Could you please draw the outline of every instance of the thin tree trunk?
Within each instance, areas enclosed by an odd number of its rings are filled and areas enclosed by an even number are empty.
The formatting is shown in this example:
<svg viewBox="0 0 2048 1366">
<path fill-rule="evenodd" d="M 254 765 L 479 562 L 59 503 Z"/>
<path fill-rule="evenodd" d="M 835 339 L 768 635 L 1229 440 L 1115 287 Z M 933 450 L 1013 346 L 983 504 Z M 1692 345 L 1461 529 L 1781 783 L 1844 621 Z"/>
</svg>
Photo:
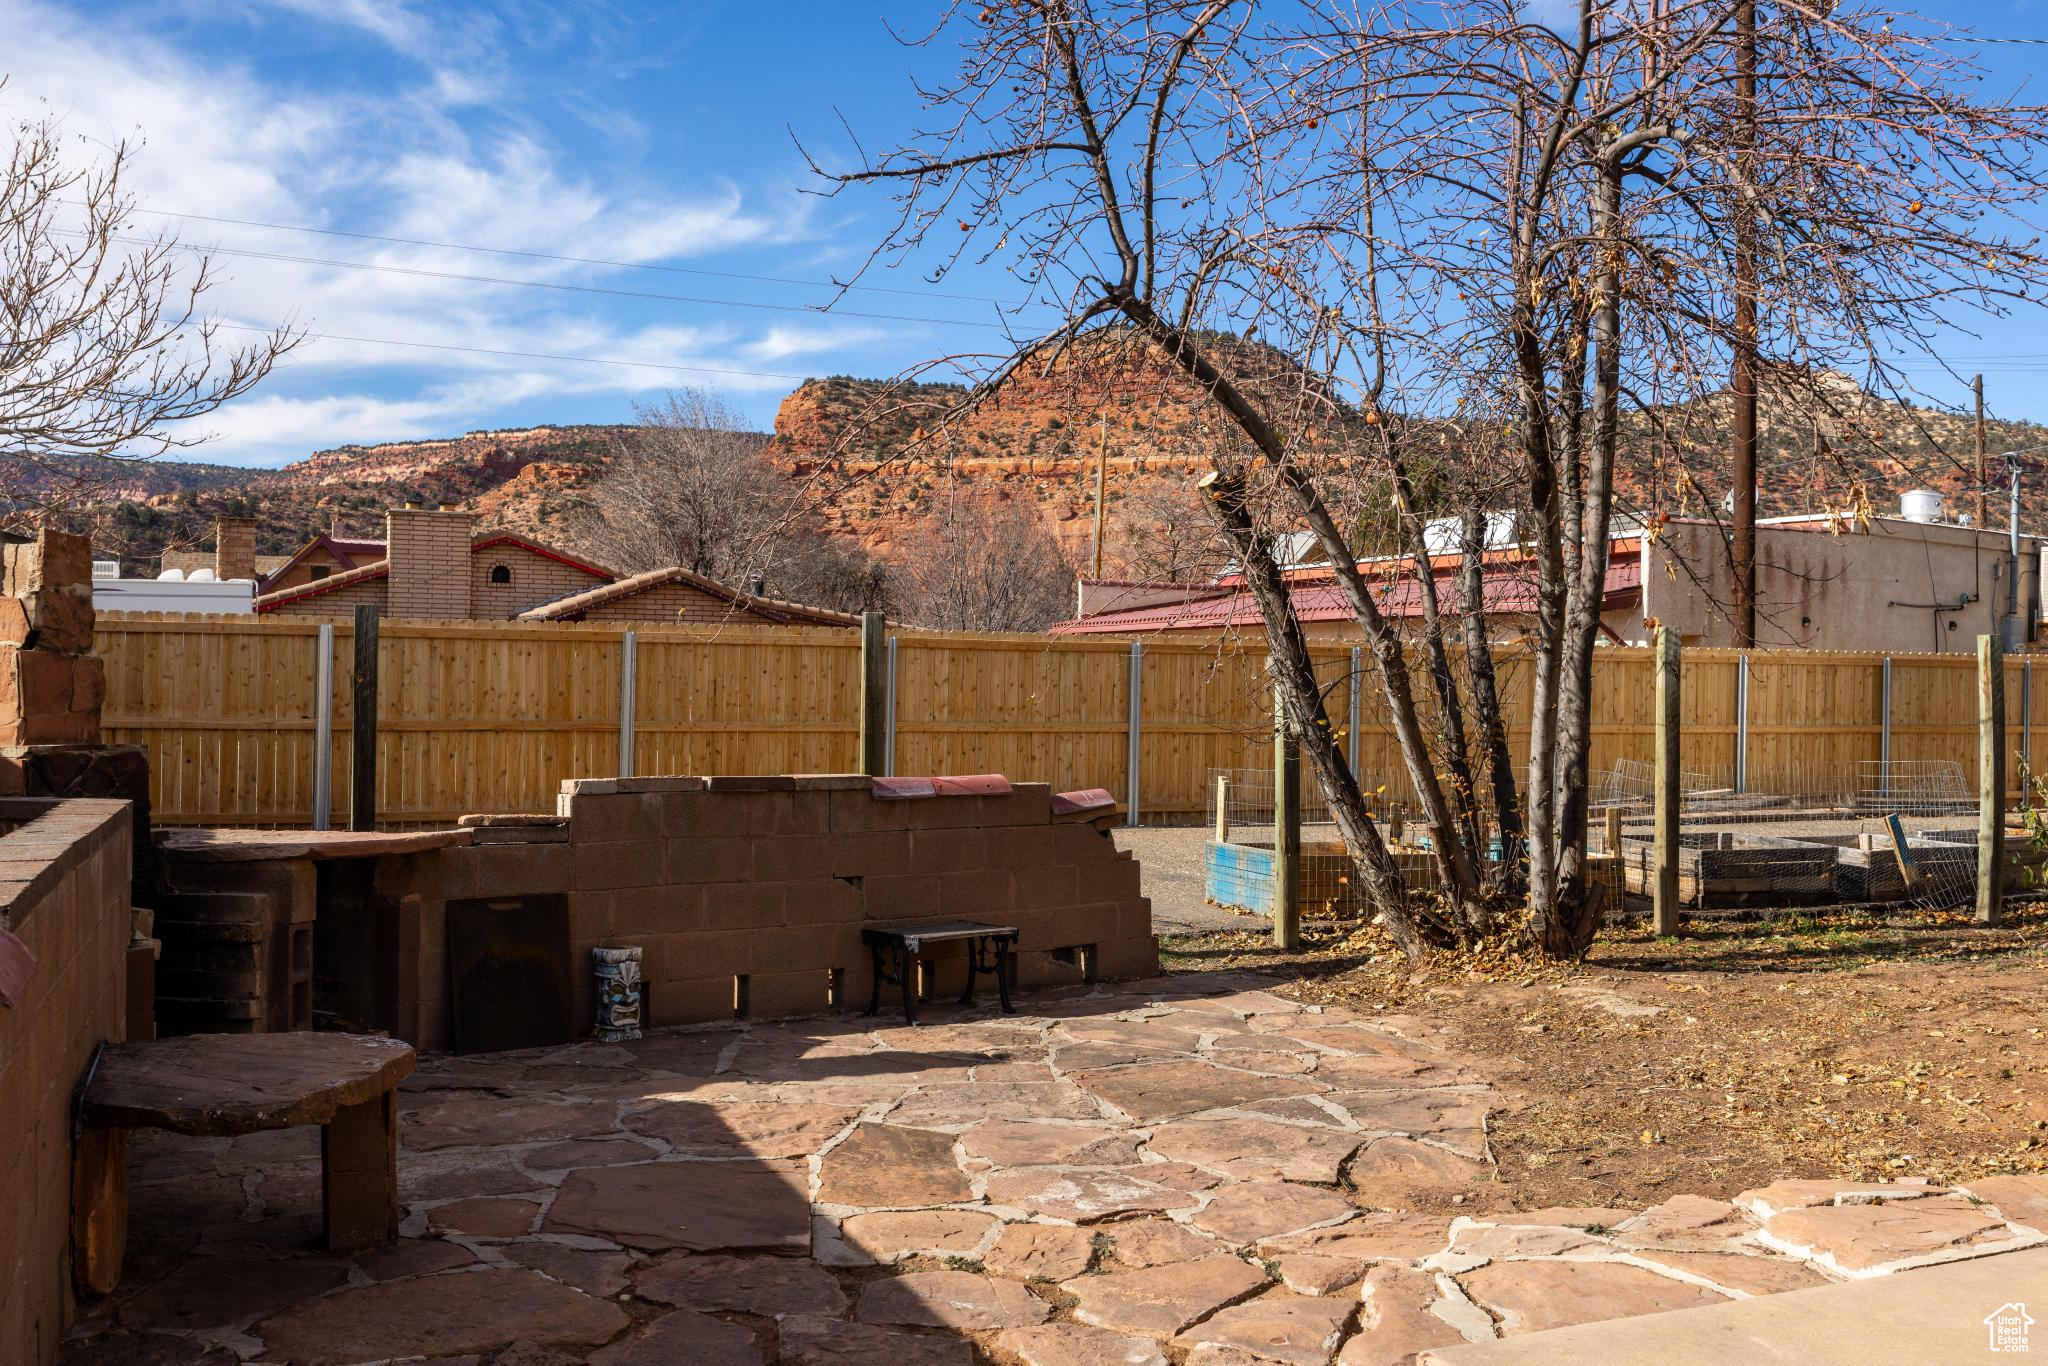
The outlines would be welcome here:
<svg viewBox="0 0 2048 1366">
<path fill-rule="evenodd" d="M 1413 958 L 1451 939 L 1443 925 L 1422 914 L 1406 897 L 1400 873 L 1368 812 L 1361 789 L 1335 737 L 1315 674 L 1309 647 L 1268 542 L 1254 528 L 1240 476 L 1216 470 L 1200 482 L 1217 523 L 1232 546 L 1264 620 L 1269 647 L 1268 670 L 1280 694 L 1287 721 L 1320 785 L 1377 913 L 1404 953 Z"/>
<path fill-rule="evenodd" d="M 1578 958 L 1586 953 L 1599 926 L 1597 902 L 1589 896 L 1586 875 L 1591 692 L 1594 655 L 1604 602 L 1612 463 L 1618 435 L 1618 403 L 1620 383 L 1620 249 L 1613 240 L 1619 217 L 1620 185 L 1618 168 L 1611 158 L 1602 166 L 1594 197 L 1593 236 L 1599 263 L 1595 277 L 1588 339 L 1593 365 L 1592 424 L 1586 445 L 1587 465 L 1574 575 L 1570 587 L 1559 703 L 1557 774 L 1562 788 L 1558 819 L 1558 890 L 1554 907 L 1534 926 L 1541 949 L 1552 956 Z"/>
<path fill-rule="evenodd" d="M 1187 335 L 1164 321 L 1146 303 L 1123 293 L 1116 302 L 1125 315 L 1221 404 L 1279 475 L 1325 551 L 1372 649 L 1393 729 L 1435 845 L 1442 886 L 1460 924 L 1477 914 L 1472 905 L 1480 896 L 1479 882 L 1441 786 L 1419 717 L 1401 643 L 1373 599 L 1342 532 L 1314 485 L 1293 461 L 1283 440 L 1237 387 L 1214 366 Z"/>
<path fill-rule="evenodd" d="M 1484 603 L 1485 515 L 1476 505 L 1467 509 L 1462 518 L 1460 588 L 1463 606 L 1461 619 L 1475 724 L 1487 767 L 1495 821 L 1501 835 L 1501 856 L 1494 866 L 1495 891 L 1509 899 L 1519 898 L 1526 885 L 1526 857 L 1514 767 L 1499 696 Z"/>
</svg>

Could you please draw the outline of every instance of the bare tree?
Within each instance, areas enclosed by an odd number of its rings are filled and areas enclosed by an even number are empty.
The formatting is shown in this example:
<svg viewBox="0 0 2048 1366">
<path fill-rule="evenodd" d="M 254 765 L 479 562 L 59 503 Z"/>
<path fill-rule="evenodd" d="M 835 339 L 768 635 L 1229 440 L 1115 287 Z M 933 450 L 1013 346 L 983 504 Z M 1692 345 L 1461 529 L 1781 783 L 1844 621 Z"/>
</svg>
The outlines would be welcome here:
<svg viewBox="0 0 2048 1366">
<path fill-rule="evenodd" d="M 187 269 L 176 239 L 162 235 L 137 240 L 127 229 L 133 201 L 122 185 L 134 151 L 121 142 L 98 164 L 78 166 L 64 157 L 57 127 L 47 120 L 16 122 L 6 163 L 0 170 L 0 493 L 9 523 L 32 524 L 56 508 L 78 521 L 95 488 L 119 476 L 118 464 L 200 444 L 207 434 L 188 424 L 255 386 L 298 339 L 284 327 L 241 349 L 221 345 L 219 321 L 200 315 L 200 302 L 214 281 L 209 260 Z"/>
<path fill-rule="evenodd" d="M 1410 952 L 1515 930 L 1546 954 L 1583 955 L 1599 922 L 1585 864 L 1592 669 L 1604 602 L 1622 416 L 1712 393 L 1739 343 L 1791 373 L 1926 348 L 1948 304 L 1990 305 L 2034 292 L 2042 270 L 2011 214 L 2040 197 L 2041 111 L 1985 96 L 1938 36 L 1910 37 L 1892 16 L 1824 1 L 1774 6 L 1761 68 L 1779 73 L 1763 109 L 1735 94 L 1728 55 L 1737 0 L 1586 0 L 1556 29 L 1534 22 L 1515 0 L 1338 5 L 1210 0 L 1026 0 L 951 7 L 927 41 L 958 44 L 958 74 L 920 91 L 938 119 L 831 179 L 891 186 L 900 214 L 876 258 L 998 259 L 1064 320 L 993 358 L 985 388 L 1023 364 L 1048 370 L 1077 334 L 1117 326 L 1159 349 L 1206 392 L 1249 449 L 1243 461 L 1213 454 L 1208 501 L 1260 603 L 1285 712 L 1388 926 Z M 1271 556 L 1274 530 L 1313 530 L 1371 650 L 1383 708 L 1434 843 L 1440 899 L 1405 899 L 1322 705 L 1302 633 Z M 1476 500 L 1457 508 L 1466 553 L 1454 595 L 1439 590 L 1419 469 L 1447 429 L 1479 458 L 1510 460 L 1524 529 L 1512 556 L 1534 602 L 1529 692 L 1535 741 L 1519 788 L 1505 763 Z M 1335 473 L 1362 468 L 1385 483 L 1422 625 L 1418 652 L 1389 623 L 1387 565 L 1361 566 Z M 1732 321 L 1730 223 L 1753 224 L 1763 336 L 1743 339 Z M 1288 368 L 1253 372 L 1228 338 L 1253 335 Z M 1511 867 L 1488 871 L 1481 816 L 1501 831 Z M 1446 613 L 1462 617 L 1462 667 L 1452 659 Z"/>
<path fill-rule="evenodd" d="M 893 575 L 900 587 L 897 606 L 908 622 L 936 629 L 1005 632 L 1038 631 L 1072 614 L 1074 569 L 1033 508 L 1005 498 L 949 500 L 904 541 Z"/>
</svg>

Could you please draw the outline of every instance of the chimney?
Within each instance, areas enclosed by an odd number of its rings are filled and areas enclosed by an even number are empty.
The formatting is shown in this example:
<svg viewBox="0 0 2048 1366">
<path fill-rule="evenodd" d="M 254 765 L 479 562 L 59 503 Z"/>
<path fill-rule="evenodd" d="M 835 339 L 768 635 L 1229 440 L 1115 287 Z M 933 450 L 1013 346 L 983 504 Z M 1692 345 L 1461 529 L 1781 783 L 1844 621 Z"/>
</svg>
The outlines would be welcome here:
<svg viewBox="0 0 2048 1366">
<path fill-rule="evenodd" d="M 222 581 L 241 579 L 252 580 L 256 579 L 256 523 L 254 517 L 234 516 L 221 516 L 216 519 L 216 544 L 214 560 L 215 577 Z"/>
<path fill-rule="evenodd" d="M 470 615 L 470 565 L 473 513 L 408 506 L 387 512 L 388 595 L 386 612 L 391 617 L 465 619 Z"/>
</svg>

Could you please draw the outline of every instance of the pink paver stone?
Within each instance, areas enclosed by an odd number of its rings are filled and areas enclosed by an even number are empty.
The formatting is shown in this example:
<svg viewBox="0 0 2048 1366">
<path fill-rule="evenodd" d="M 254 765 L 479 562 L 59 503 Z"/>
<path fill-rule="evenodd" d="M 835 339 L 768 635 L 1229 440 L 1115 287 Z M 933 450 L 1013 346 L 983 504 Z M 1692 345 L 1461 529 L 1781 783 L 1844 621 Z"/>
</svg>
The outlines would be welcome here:
<svg viewBox="0 0 2048 1366">
<path fill-rule="evenodd" d="M 1768 1219 L 1761 1236 L 1773 1246 L 1797 1250 L 1823 1266 L 1850 1275 L 1869 1272 L 1890 1263 L 1967 1250 L 1979 1244 L 2002 1241 L 2013 1235 L 1994 1212 L 1955 1197 L 1932 1197 L 1905 1201 L 1794 1208 Z"/>
<path fill-rule="evenodd" d="M 948 1270 L 910 1273 L 868 1284 L 856 1307 L 856 1316 L 865 1323 L 927 1326 L 969 1332 L 1034 1325 L 1050 1317 L 1050 1307 L 1018 1283 L 969 1272 Z"/>
<path fill-rule="evenodd" d="M 1571 1325 L 1727 1302 L 1727 1297 L 1653 1272 L 1621 1263 L 1530 1261 L 1493 1263 L 1458 1277 L 1469 1297 L 1494 1312 L 1505 1334 L 1534 1332 Z"/>
<path fill-rule="evenodd" d="M 1373 1267 L 1365 1276 L 1357 1333 L 1344 1343 L 1337 1358 L 1338 1366 L 1408 1366 L 1420 1352 L 1437 1347 L 1452 1346 L 1465 1340 L 1459 1331 L 1428 1308 L 1441 1297 L 1434 1276 L 1410 1267 L 1388 1264 Z"/>
<path fill-rule="evenodd" d="M 1350 1321 L 1353 1307 L 1349 1303 L 1328 1299 L 1269 1293 L 1223 1310 L 1174 1337 L 1173 1345 L 1191 1350 L 1203 1348 L 1242 1351 L 1256 1360 L 1280 1362 L 1290 1366 L 1327 1366 Z"/>
<path fill-rule="evenodd" d="M 1155 1339 L 1072 1323 L 1058 1323 L 1005 1331 L 997 1339 L 997 1347 L 1029 1366 L 1167 1366 L 1167 1361 Z"/>
<path fill-rule="evenodd" d="M 438 1357 L 496 1350 L 515 1342 L 564 1347 L 594 1347 L 614 1337 L 631 1322 L 619 1308 L 528 1271 L 494 1268 L 349 1289 L 291 1307 L 257 1325 L 253 1333 L 265 1343 L 268 1357 L 302 1366 L 343 1366 L 362 1361 L 419 1356 Z"/>
<path fill-rule="evenodd" d="M 894 1207 L 961 1202 L 972 1198 L 969 1182 L 955 1158 L 953 1134 L 864 1122 L 822 1158 L 820 1196 L 822 1203 L 864 1207 Z"/>
<path fill-rule="evenodd" d="M 793 1315 L 778 1324 L 778 1341 L 781 1366 L 901 1366 L 972 1366 L 973 1343 L 964 1337 L 912 1332 L 814 1316 Z"/>
<path fill-rule="evenodd" d="M 1222 1254 L 1191 1262 L 1159 1266 L 1143 1270 L 1078 1277 L 1063 1284 L 1060 1288 L 1076 1298 L 1075 1317 L 1083 1323 L 1120 1331 L 1167 1336 L 1175 1334 L 1217 1310 L 1271 1284 L 1263 1272 L 1236 1257 Z"/>
<path fill-rule="evenodd" d="M 1170 1123 L 1155 1127 L 1146 1147 L 1156 1155 L 1195 1164 L 1242 1180 L 1275 1179 L 1329 1184 L 1336 1182 L 1345 1162 L 1365 1140 L 1363 1136 L 1248 1118 Z"/>
<path fill-rule="evenodd" d="M 579 1170 L 567 1176 L 543 1223 L 543 1232 L 593 1235 L 633 1247 L 652 1250 L 666 1249 L 809 1252 L 811 1219 L 804 1174 L 778 1165 L 747 1162 L 678 1162 Z"/>
<path fill-rule="evenodd" d="M 683 1254 L 667 1257 L 633 1275 L 633 1291 L 638 1297 L 656 1303 L 709 1312 L 734 1312 L 777 1318 L 790 1314 L 835 1315 L 845 1312 L 846 1298 L 834 1276 L 809 1261 L 778 1257 L 743 1257 Z"/>
<path fill-rule="evenodd" d="M 1094 1233 L 1087 1229 L 1061 1225 L 1020 1223 L 1007 1225 L 982 1261 L 990 1273 L 1018 1280 L 1062 1281 L 1081 1275 L 1089 1268 L 1094 1254 Z"/>
<path fill-rule="evenodd" d="M 1275 1181 L 1242 1182 L 1221 1188 L 1211 1202 L 1189 1218 L 1194 1226 L 1232 1245 L 1245 1245 L 1343 1219 L 1357 1211 L 1351 1201 L 1333 1191 Z"/>
</svg>

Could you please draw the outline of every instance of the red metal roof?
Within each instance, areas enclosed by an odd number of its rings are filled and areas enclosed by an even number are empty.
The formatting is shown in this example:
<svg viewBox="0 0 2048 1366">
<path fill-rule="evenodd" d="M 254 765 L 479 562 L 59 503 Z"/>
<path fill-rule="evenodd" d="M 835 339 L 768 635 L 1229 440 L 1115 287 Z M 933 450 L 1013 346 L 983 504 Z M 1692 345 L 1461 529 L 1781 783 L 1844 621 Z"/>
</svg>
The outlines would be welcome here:
<svg viewBox="0 0 2048 1366">
<path fill-rule="evenodd" d="M 1058 634 L 1131 634 L 1164 631 L 1205 631 L 1261 627 L 1264 623 L 1252 593 L 1233 577 L 1204 597 L 1183 603 L 1111 612 L 1056 624 L 1049 629 Z M 1291 574 L 1290 594 L 1297 618 L 1305 624 L 1356 619 L 1344 590 L 1326 570 L 1312 579 Z M 1490 567 L 1484 581 L 1485 611 L 1501 615 L 1531 615 L 1536 609 L 1536 577 L 1534 565 L 1510 576 L 1499 566 Z M 1383 574 L 1368 571 L 1367 580 L 1383 613 L 1392 619 L 1421 616 L 1420 587 L 1408 572 L 1389 582 Z M 1640 599 L 1640 561 L 1632 556 L 1616 558 L 1607 571 L 1603 610 L 1625 607 Z M 1454 569 L 1437 568 L 1434 577 L 1439 604 L 1447 614 L 1454 614 L 1460 599 Z"/>
</svg>

